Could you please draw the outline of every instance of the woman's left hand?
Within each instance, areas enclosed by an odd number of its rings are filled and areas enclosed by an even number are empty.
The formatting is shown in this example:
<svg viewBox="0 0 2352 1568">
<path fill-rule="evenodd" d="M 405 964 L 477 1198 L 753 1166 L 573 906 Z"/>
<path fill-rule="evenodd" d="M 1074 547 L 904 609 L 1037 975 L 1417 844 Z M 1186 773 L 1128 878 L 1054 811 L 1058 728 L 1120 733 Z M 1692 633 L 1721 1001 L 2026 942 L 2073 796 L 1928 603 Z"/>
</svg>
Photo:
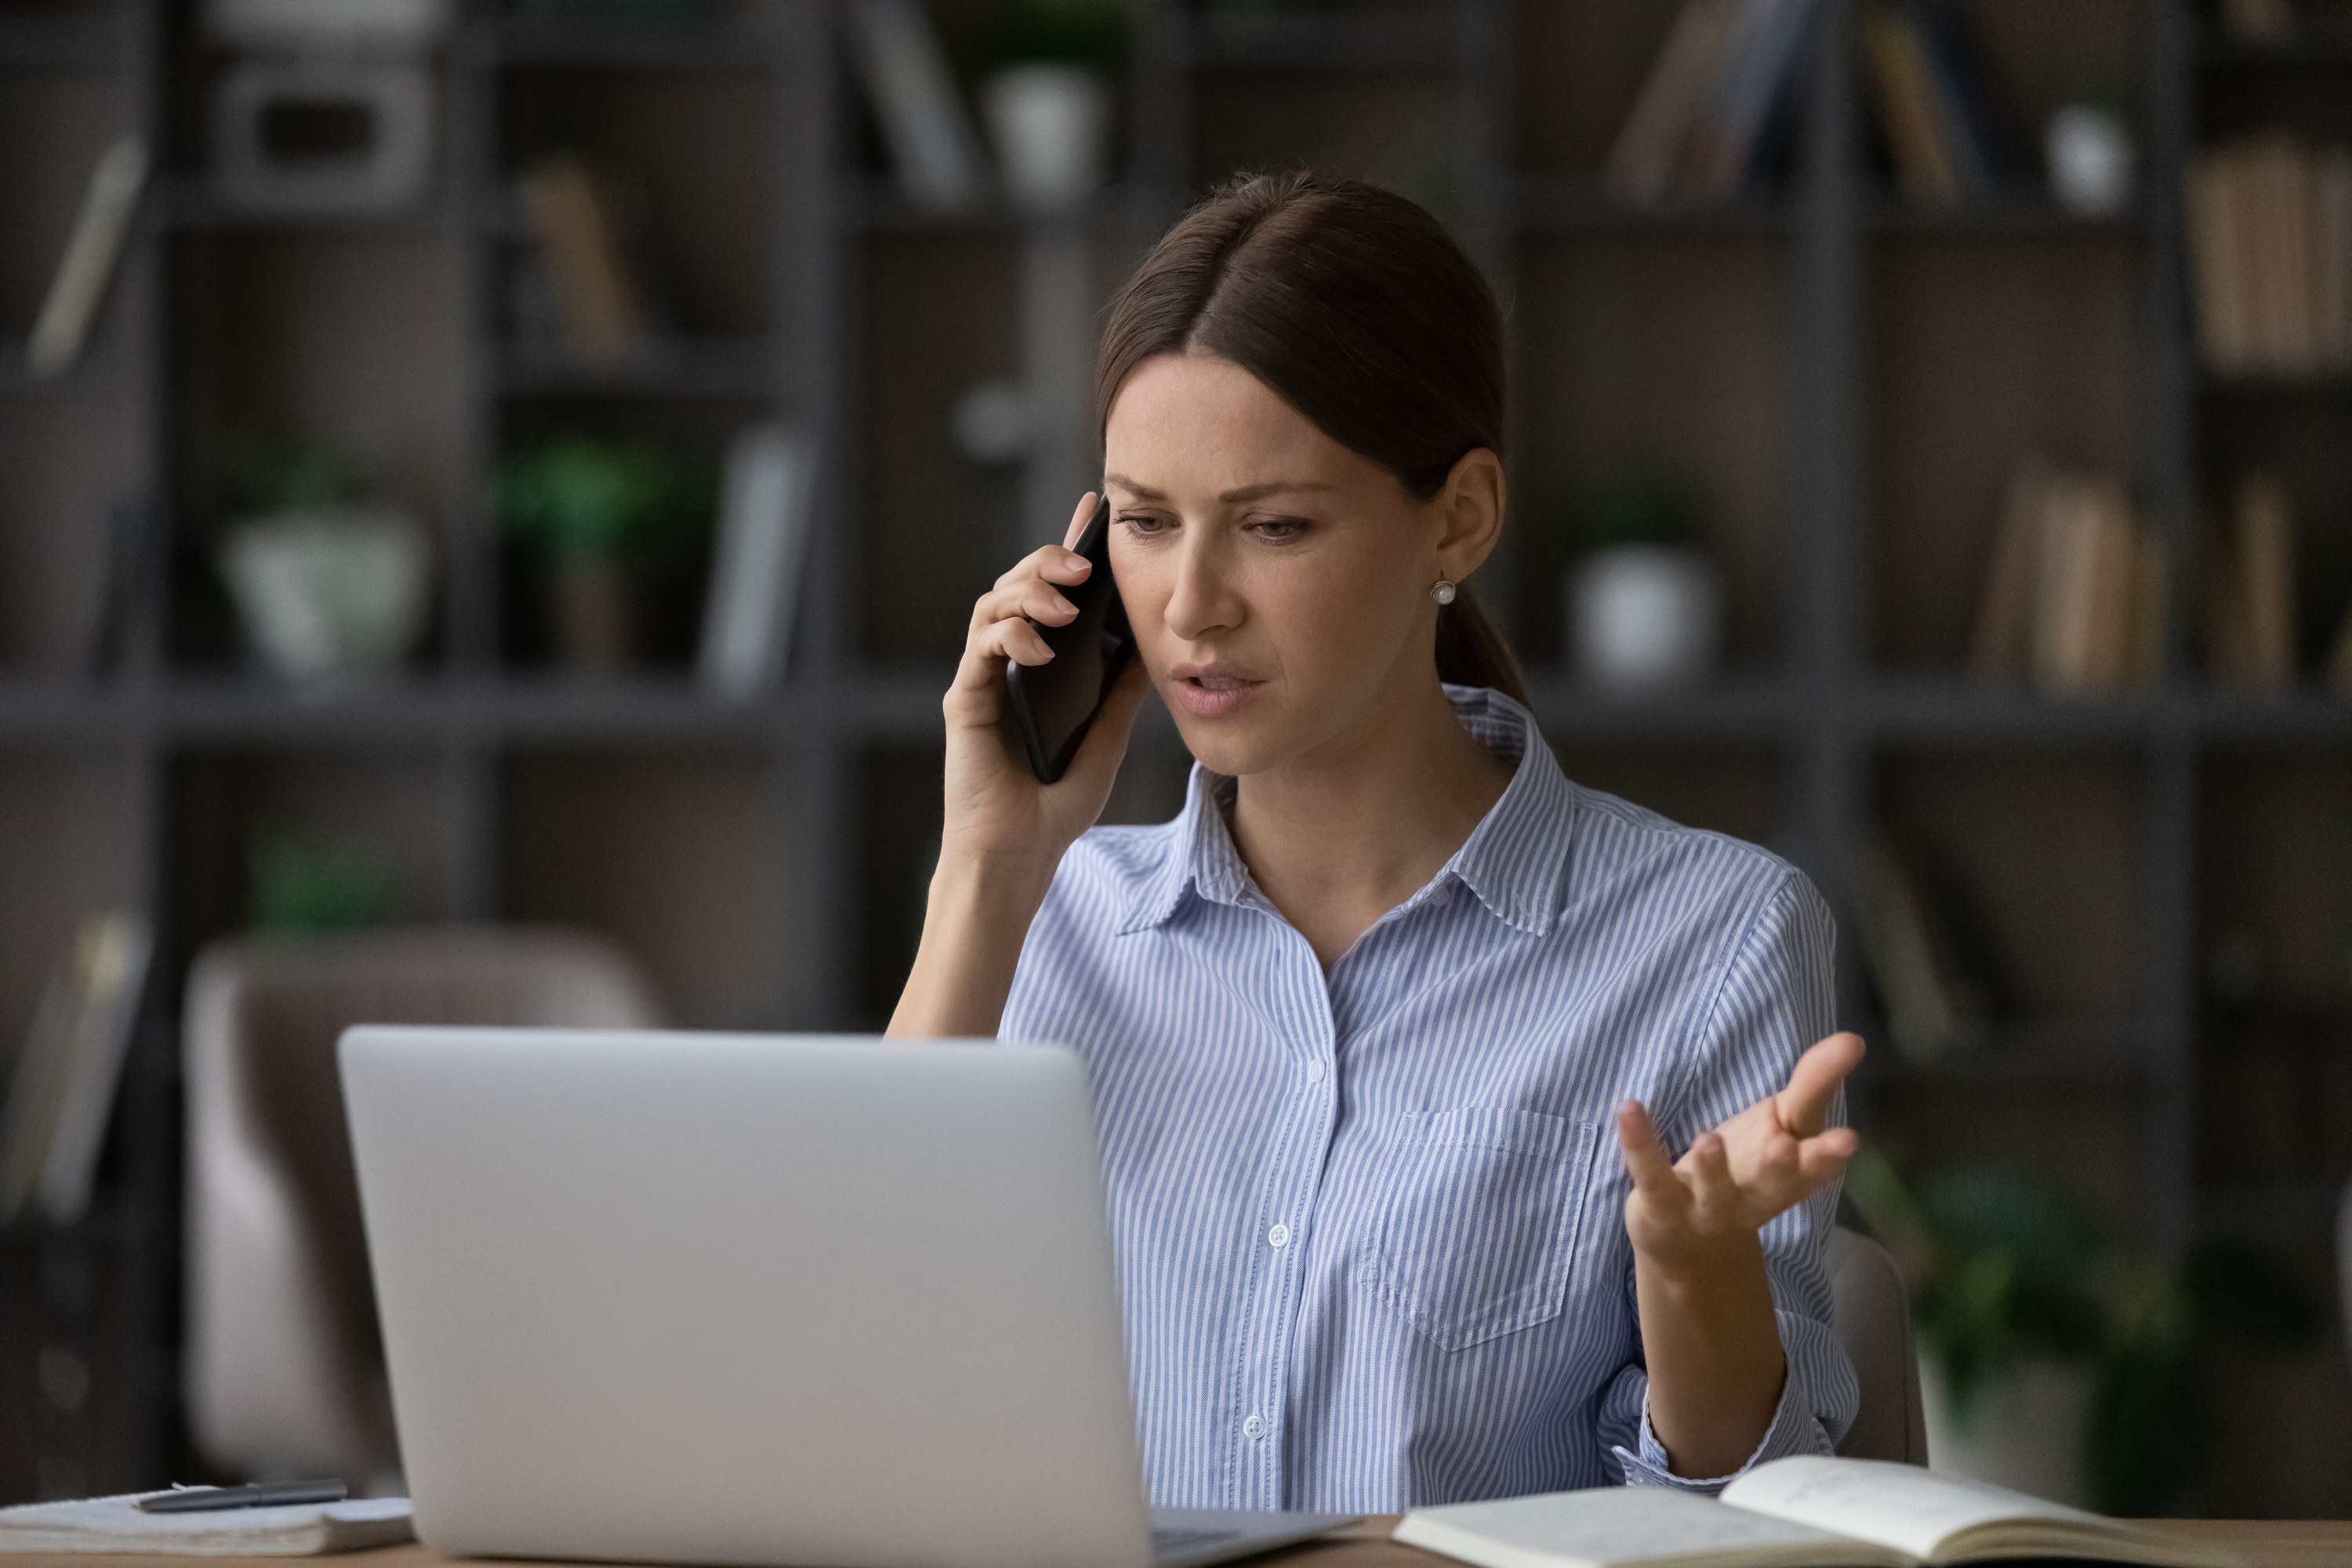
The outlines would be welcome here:
<svg viewBox="0 0 2352 1568">
<path fill-rule="evenodd" d="M 1669 1270 L 1707 1269 L 1730 1253 L 1752 1250 L 1760 1226 L 1843 1173 L 1860 1143 L 1852 1129 L 1823 1129 L 1839 1086 L 1864 1057 L 1864 1044 L 1857 1035 L 1841 1032 L 1814 1044 L 1798 1061 L 1785 1088 L 1697 1138 L 1679 1161 L 1671 1160 L 1644 1106 L 1630 1100 L 1620 1107 L 1617 1130 L 1634 1186 L 1625 1203 L 1625 1225 L 1636 1252 Z"/>
</svg>

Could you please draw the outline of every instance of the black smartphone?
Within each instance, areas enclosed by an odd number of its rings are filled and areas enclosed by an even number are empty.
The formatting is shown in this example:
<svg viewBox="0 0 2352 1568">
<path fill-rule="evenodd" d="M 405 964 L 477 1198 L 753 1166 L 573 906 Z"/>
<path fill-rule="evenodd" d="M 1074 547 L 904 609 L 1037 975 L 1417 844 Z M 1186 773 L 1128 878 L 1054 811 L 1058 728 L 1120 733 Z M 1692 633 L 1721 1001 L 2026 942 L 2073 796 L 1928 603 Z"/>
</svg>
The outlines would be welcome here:
<svg viewBox="0 0 2352 1568">
<path fill-rule="evenodd" d="M 1012 717 L 1035 777 L 1047 785 L 1061 780 L 1097 711 L 1135 651 L 1135 643 L 1111 568 L 1108 547 L 1110 508 L 1099 495 L 1075 548 L 1094 568 L 1083 584 L 1055 587 L 1078 612 L 1071 621 L 1055 627 L 1032 621 L 1055 656 L 1046 665 L 1031 667 L 1010 661 L 1007 677 Z"/>
</svg>

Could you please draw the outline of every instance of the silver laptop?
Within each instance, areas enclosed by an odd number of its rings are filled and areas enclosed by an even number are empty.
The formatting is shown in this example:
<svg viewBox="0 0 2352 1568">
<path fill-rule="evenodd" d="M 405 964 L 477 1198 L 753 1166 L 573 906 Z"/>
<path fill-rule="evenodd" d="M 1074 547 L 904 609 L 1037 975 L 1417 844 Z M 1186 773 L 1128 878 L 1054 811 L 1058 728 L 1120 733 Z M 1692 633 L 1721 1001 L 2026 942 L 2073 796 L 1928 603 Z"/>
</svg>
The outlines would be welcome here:
<svg viewBox="0 0 2352 1568">
<path fill-rule="evenodd" d="M 1146 1509 L 1092 1121 L 1082 1065 L 1061 1047 L 896 1043 L 866 1038 L 530 1029 L 362 1026 L 342 1037 L 341 1062 L 401 1448 L 420 1537 L 446 1553 L 836 1568 L 1108 1568 L 1207 1564 L 1310 1538 L 1353 1521 L 1333 1516 Z"/>
</svg>

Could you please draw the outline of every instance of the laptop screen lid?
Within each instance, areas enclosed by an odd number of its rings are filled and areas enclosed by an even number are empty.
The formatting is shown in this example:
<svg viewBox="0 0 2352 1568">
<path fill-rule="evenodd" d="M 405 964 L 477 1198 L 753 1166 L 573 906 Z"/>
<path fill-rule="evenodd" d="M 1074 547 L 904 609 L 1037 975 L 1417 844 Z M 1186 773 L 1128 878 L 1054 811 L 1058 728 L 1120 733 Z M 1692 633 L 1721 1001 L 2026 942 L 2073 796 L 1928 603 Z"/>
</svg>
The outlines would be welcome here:
<svg viewBox="0 0 2352 1568">
<path fill-rule="evenodd" d="M 1091 1112 L 1082 1065 L 1059 1047 L 888 1043 L 869 1038 L 533 1029 L 358 1026 L 342 1037 L 341 1067 L 403 1457 L 421 1538 L 448 1553 L 866 1568 L 1141 1568 L 1149 1539 Z"/>
</svg>

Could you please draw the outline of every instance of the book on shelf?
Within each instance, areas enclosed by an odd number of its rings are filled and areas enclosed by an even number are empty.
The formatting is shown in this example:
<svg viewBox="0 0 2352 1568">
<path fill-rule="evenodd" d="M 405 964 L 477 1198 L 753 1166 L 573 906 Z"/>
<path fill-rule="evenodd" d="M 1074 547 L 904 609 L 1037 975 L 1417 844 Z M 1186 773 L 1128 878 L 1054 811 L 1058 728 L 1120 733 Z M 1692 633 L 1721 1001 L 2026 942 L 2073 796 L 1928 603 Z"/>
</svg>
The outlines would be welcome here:
<svg viewBox="0 0 2352 1568">
<path fill-rule="evenodd" d="M 707 689 L 729 700 L 751 700 L 770 693 L 781 681 L 789 652 L 814 499 L 816 449 L 806 434 L 778 424 L 760 424 L 740 431 L 730 446 L 722 485 L 719 532 L 699 649 L 698 678 Z"/>
<path fill-rule="evenodd" d="M 1741 0 L 1685 0 L 1603 164 L 1603 183 L 1612 195 L 1638 205 L 1655 205 L 1673 191 L 1681 148 L 1738 16 Z"/>
<path fill-rule="evenodd" d="M 649 333 L 640 290 L 625 254 L 611 191 L 581 158 L 565 153 L 541 159 L 522 177 L 524 207 L 550 286 L 558 336 L 568 353 L 585 365 L 607 366 L 625 363 L 643 353 Z"/>
<path fill-rule="evenodd" d="M 2000 180 L 2004 160 L 1971 51 L 1956 18 L 1921 0 L 1872 0 L 1860 17 L 1862 40 L 1876 109 L 1903 195 L 1918 205 L 1946 207 L 1988 194 Z"/>
<path fill-rule="evenodd" d="M 33 375 L 45 378 L 62 374 L 79 361 L 116 267 L 149 173 L 150 158 L 145 141 L 135 134 L 123 136 L 110 145 L 95 165 L 74 226 L 31 331 L 27 345 L 27 367 Z"/>
<path fill-rule="evenodd" d="M 2294 684 L 2297 672 L 2297 581 L 2294 498 L 2283 479 L 2259 470 L 2242 477 L 2232 497 L 2226 527 L 2208 538 L 2205 569 L 2209 670 L 2219 684 L 2274 690 Z"/>
<path fill-rule="evenodd" d="M 1883 830 L 1871 837 L 1865 868 L 1862 931 L 1864 952 L 1894 1047 L 1907 1061 L 1928 1061 L 1985 1040 L 1995 1015 L 1994 1003 L 1948 900 L 1920 864 Z"/>
<path fill-rule="evenodd" d="M 1603 186 L 1612 195 L 1636 205 L 1655 205 L 1677 199 L 1722 200 L 1754 183 L 1786 118 L 1792 88 L 1818 7 L 1814 0 L 1685 0 L 1603 163 Z"/>
<path fill-rule="evenodd" d="M 849 11 L 851 47 L 904 194 L 919 205 L 945 211 L 968 206 L 983 194 L 985 169 L 979 140 L 957 90 L 944 49 L 919 0 L 854 0 Z"/>
<path fill-rule="evenodd" d="M 2315 148 L 2289 132 L 2266 132 L 2214 144 L 2191 161 L 2187 185 L 2187 216 L 2200 352 L 2209 366 L 2221 374 L 2301 377 L 2352 372 L 2352 148 Z"/>
<path fill-rule="evenodd" d="M 1981 679 L 2029 683 L 2055 694 L 2104 694 L 2154 679 L 2161 668 L 2169 597 L 2169 558 L 2161 540 L 2136 515 L 2120 478 L 2069 472 L 2035 459 L 2012 476 L 1993 539 L 1970 645 L 1969 669 Z"/>
<path fill-rule="evenodd" d="M 1396 1540 L 1487 1568 L 1916 1568 L 1921 1565 L 2042 1557 L 2084 1559 L 2168 1568 L 2239 1568 L 2233 1552 L 1948 1473 L 1895 1462 L 1803 1456 L 1766 1462 L 1728 1484 L 1716 1500 L 1657 1488 L 1606 1488 L 1412 1510 L 1394 1531 Z"/>
<path fill-rule="evenodd" d="M 117 910 L 92 918 L 79 927 L 65 961 L 44 986 L 26 1043 L 16 1060 L 0 1121 L 0 1226 L 37 1208 L 52 1225 L 71 1225 L 88 1209 L 106 1125 L 136 1022 L 152 947 L 151 930 L 142 916 Z"/>
</svg>

